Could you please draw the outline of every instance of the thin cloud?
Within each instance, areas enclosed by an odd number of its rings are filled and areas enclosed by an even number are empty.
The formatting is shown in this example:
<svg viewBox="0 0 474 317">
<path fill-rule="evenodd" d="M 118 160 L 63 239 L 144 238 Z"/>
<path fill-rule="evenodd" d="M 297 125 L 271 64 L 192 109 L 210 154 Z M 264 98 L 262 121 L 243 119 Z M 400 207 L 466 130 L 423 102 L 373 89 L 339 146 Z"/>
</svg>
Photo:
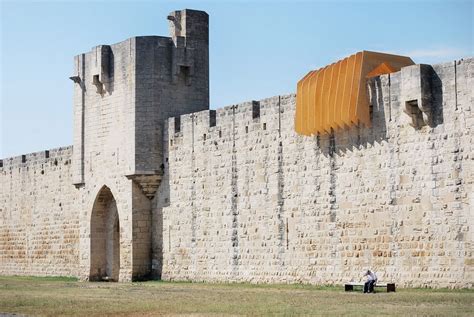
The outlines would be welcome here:
<svg viewBox="0 0 474 317">
<path fill-rule="evenodd" d="M 405 53 L 407 55 L 416 58 L 424 57 L 435 58 L 444 58 L 458 56 L 466 56 L 470 53 L 468 51 L 456 48 L 441 48 L 437 49 L 419 49 L 410 51 Z"/>
</svg>

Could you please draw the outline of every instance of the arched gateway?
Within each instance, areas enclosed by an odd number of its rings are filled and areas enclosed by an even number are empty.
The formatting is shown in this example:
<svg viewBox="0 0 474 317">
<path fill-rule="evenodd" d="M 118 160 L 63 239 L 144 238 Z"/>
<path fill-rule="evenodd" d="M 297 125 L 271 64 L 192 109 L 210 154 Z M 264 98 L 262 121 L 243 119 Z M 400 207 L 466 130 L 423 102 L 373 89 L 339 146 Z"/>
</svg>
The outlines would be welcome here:
<svg viewBox="0 0 474 317">
<path fill-rule="evenodd" d="M 99 192 L 95 200 L 91 216 L 90 257 L 90 268 L 89 281 L 98 281 L 103 280 L 118 281 L 120 268 L 120 232 L 119 219 L 116 202 L 109 188 L 105 185 Z"/>
</svg>

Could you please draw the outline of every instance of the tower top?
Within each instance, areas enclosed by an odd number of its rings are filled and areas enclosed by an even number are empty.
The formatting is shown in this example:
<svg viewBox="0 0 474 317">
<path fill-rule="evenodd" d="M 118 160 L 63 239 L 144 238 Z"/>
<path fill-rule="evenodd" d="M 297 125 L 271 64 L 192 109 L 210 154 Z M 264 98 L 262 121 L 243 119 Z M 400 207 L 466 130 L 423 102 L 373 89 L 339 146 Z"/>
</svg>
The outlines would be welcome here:
<svg viewBox="0 0 474 317">
<path fill-rule="evenodd" d="M 194 40 L 205 41 L 207 44 L 209 40 L 209 17 L 207 13 L 203 11 L 194 10 L 188 9 L 184 9 L 171 12 L 167 17 L 170 22 L 170 35 L 176 43 L 176 37 L 185 37 Z"/>
</svg>

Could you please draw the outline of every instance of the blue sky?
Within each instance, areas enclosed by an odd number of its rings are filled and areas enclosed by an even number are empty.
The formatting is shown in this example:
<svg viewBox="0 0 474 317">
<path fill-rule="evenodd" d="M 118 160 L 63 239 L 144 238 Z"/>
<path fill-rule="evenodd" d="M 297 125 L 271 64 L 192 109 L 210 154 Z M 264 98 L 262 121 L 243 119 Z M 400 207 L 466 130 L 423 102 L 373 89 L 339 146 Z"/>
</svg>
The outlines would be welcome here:
<svg viewBox="0 0 474 317">
<path fill-rule="evenodd" d="M 48 1 L 0 1 L 0 158 L 72 144 L 72 94 L 73 84 L 68 78 L 72 71 L 73 56 L 88 51 L 95 45 L 115 43 L 136 35 L 168 35 L 167 13 L 184 8 L 206 10 L 210 16 L 210 54 L 211 108 L 217 108 L 231 104 L 295 91 L 296 83 L 307 71 L 330 63 L 360 50 L 374 50 L 409 55 L 418 63 L 432 63 L 448 61 L 474 55 L 473 25 L 474 13 L 473 1 L 234 1 Z"/>
</svg>

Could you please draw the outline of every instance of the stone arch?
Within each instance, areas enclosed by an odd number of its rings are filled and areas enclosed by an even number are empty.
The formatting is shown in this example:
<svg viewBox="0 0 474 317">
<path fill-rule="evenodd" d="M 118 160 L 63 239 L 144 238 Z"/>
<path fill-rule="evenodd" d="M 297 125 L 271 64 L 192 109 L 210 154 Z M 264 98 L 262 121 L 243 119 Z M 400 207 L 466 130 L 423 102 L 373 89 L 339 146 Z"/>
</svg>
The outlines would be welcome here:
<svg viewBox="0 0 474 317">
<path fill-rule="evenodd" d="M 115 199 L 109 187 L 103 186 L 98 193 L 94 202 L 92 209 L 90 227 L 90 266 L 89 281 L 96 281 L 107 280 L 112 281 L 118 281 L 120 268 L 120 227 L 119 216 Z"/>
</svg>

